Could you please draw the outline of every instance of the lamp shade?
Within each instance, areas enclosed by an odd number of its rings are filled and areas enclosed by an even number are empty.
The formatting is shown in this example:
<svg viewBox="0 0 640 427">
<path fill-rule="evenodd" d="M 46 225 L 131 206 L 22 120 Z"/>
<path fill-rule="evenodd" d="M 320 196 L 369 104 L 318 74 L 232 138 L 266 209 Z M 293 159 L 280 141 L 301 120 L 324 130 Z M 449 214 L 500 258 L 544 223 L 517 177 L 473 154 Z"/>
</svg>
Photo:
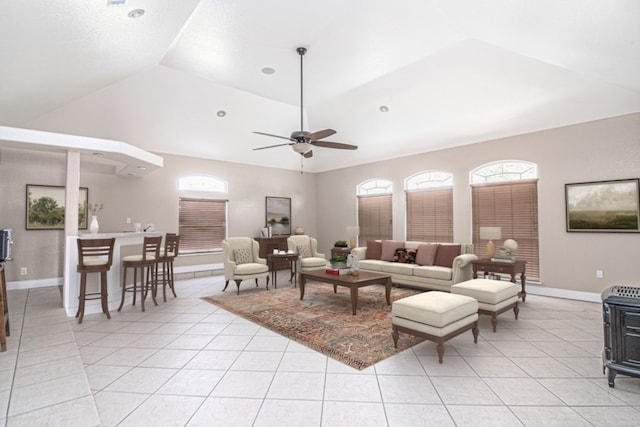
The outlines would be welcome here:
<svg viewBox="0 0 640 427">
<path fill-rule="evenodd" d="M 485 240 L 497 240 L 501 239 L 501 227 L 480 227 L 479 230 L 480 239 Z"/>
</svg>

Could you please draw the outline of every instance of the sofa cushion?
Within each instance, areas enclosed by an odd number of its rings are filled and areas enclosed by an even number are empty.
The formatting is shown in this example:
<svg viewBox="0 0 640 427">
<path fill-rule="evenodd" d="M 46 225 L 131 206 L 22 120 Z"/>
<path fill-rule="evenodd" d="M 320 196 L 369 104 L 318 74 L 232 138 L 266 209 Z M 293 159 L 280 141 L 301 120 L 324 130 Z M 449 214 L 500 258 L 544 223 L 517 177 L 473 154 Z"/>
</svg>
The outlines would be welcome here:
<svg viewBox="0 0 640 427">
<path fill-rule="evenodd" d="M 420 265 L 425 265 L 430 266 L 434 265 L 437 250 L 439 245 L 437 244 L 423 244 L 418 247 L 415 262 Z"/>
<path fill-rule="evenodd" d="M 364 270 L 381 272 L 381 266 L 386 263 L 385 261 L 369 259 L 364 259 L 366 260 L 359 260 L 359 269 Z"/>
<path fill-rule="evenodd" d="M 416 277 L 422 277 L 428 279 L 435 279 L 448 281 L 452 280 L 452 268 L 447 267 L 433 266 L 418 266 L 416 265 L 413 270 L 413 275 Z"/>
<path fill-rule="evenodd" d="M 447 267 L 453 267 L 453 261 L 459 254 L 460 256 L 461 245 L 439 245 L 434 262 L 434 265 L 438 266 Z"/>
<path fill-rule="evenodd" d="M 300 266 L 304 269 L 325 267 L 327 263 L 327 261 L 323 258 L 310 256 L 305 258 L 300 259 Z"/>
<path fill-rule="evenodd" d="M 416 256 L 416 250 L 412 249 L 404 248 L 396 249 L 392 262 L 407 263 L 414 264 Z"/>
<path fill-rule="evenodd" d="M 233 251 L 236 264 L 244 264 L 253 262 L 253 258 L 250 249 L 246 248 L 237 248 L 233 250 Z"/>
<path fill-rule="evenodd" d="M 368 240 L 367 242 L 366 259 L 372 259 L 381 260 L 382 244 L 380 241 L 372 241 Z"/>
<path fill-rule="evenodd" d="M 381 267 L 381 272 L 386 273 L 402 275 L 409 276 L 413 276 L 413 270 L 416 264 L 399 263 L 383 262 L 380 267 Z"/>
<path fill-rule="evenodd" d="M 474 298 L 466 296 L 437 291 L 430 291 L 393 301 L 392 308 L 392 314 L 394 318 L 398 317 L 440 328 L 444 327 L 452 323 L 472 315 L 477 314 L 478 307 L 478 303 Z"/>
<path fill-rule="evenodd" d="M 404 247 L 404 242 L 398 241 L 386 240 L 382 240 L 382 247 L 381 260 L 386 261 L 392 261 L 396 249 Z"/>
</svg>

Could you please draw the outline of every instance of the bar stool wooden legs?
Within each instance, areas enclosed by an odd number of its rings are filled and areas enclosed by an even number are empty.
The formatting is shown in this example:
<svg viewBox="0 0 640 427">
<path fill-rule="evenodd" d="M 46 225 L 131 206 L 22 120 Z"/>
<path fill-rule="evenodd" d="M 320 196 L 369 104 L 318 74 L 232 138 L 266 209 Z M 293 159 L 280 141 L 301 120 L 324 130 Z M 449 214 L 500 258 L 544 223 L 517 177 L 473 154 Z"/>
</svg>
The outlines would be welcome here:
<svg viewBox="0 0 640 427">
<path fill-rule="evenodd" d="M 7 351 L 6 337 L 10 336 L 10 332 L 8 310 L 7 300 L 6 285 L 6 278 L 4 268 L 4 262 L 0 262 L 0 279 L 1 283 L 0 294 L 0 338 L 1 350 L 2 352 Z"/>
<path fill-rule="evenodd" d="M 107 239 L 77 239 L 78 255 L 78 259 L 77 272 L 81 274 L 79 298 L 78 310 L 75 317 L 78 318 L 78 323 L 82 323 L 85 309 L 85 304 L 86 300 L 100 299 L 103 313 L 110 319 L 110 315 L 108 305 L 107 280 L 107 273 L 111 267 L 113 259 L 113 250 L 115 242 L 115 238 Z M 100 273 L 99 283 L 100 291 L 87 293 L 86 289 L 87 283 L 87 273 Z"/>
<path fill-rule="evenodd" d="M 140 272 L 140 289 L 141 311 L 145 311 L 144 303 L 150 286 L 153 303 L 157 306 L 157 302 L 155 298 L 156 288 L 155 266 L 159 256 L 159 250 L 162 236 L 158 237 L 145 237 L 143 243 L 142 254 L 127 256 L 122 259 L 123 278 L 122 285 L 122 298 L 118 311 L 121 311 L 125 301 L 126 296 L 126 292 L 133 292 L 133 305 L 136 305 L 137 281 L 138 270 Z M 127 286 L 126 275 L 129 268 L 134 268 L 134 279 L 132 286 Z"/>
<path fill-rule="evenodd" d="M 161 249 L 157 264 L 156 265 L 156 282 L 160 281 L 158 277 L 159 275 L 158 268 L 161 264 L 162 270 L 162 277 L 161 279 L 162 283 L 163 299 L 166 303 L 166 288 L 168 285 L 175 298 L 177 296 L 174 287 L 173 261 L 178 254 L 180 237 L 175 234 L 167 233 L 165 237 L 165 244 L 164 249 Z"/>
</svg>

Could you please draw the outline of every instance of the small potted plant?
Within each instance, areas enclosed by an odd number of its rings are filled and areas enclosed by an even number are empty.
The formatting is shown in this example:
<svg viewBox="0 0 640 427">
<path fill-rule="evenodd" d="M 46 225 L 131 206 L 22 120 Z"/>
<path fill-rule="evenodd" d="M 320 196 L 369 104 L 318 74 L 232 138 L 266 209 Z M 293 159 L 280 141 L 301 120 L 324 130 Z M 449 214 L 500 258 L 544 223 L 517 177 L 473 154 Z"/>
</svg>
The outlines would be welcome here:
<svg viewBox="0 0 640 427">
<path fill-rule="evenodd" d="M 329 261 L 333 269 L 347 268 L 346 267 L 347 256 L 343 255 L 334 255 L 330 257 Z"/>
<path fill-rule="evenodd" d="M 348 246 L 348 244 L 346 240 L 338 240 L 334 243 L 334 247 L 347 248 Z"/>
</svg>

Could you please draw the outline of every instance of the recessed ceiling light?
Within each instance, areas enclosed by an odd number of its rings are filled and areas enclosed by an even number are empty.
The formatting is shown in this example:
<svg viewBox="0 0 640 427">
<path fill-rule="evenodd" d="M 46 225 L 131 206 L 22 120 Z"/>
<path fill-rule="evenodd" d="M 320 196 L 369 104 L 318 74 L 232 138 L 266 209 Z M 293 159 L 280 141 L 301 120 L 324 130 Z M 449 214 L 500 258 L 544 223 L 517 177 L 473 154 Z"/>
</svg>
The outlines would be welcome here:
<svg viewBox="0 0 640 427">
<path fill-rule="evenodd" d="M 100 152 L 93 152 L 92 155 L 98 157 L 103 157 L 104 155 L 104 153 Z"/>
<path fill-rule="evenodd" d="M 261 69 L 262 73 L 267 75 L 271 75 L 275 73 L 275 69 L 270 67 L 265 67 Z"/>
<path fill-rule="evenodd" d="M 142 170 L 143 171 L 147 169 L 145 166 L 137 166 L 138 171 L 139 170 Z"/>
<path fill-rule="evenodd" d="M 389 111 L 389 108 L 387 106 L 383 105 L 379 107 L 379 110 L 384 113 L 385 113 Z"/>
<path fill-rule="evenodd" d="M 127 0 L 107 0 L 107 6 L 121 6 L 125 5 Z"/>
<path fill-rule="evenodd" d="M 218 110 L 216 113 L 217 116 L 221 118 L 226 116 L 226 111 L 224 110 Z"/>
<path fill-rule="evenodd" d="M 128 17 L 133 18 L 138 18 L 144 15 L 145 14 L 145 10 L 141 9 L 134 9 L 128 13 Z"/>
</svg>

